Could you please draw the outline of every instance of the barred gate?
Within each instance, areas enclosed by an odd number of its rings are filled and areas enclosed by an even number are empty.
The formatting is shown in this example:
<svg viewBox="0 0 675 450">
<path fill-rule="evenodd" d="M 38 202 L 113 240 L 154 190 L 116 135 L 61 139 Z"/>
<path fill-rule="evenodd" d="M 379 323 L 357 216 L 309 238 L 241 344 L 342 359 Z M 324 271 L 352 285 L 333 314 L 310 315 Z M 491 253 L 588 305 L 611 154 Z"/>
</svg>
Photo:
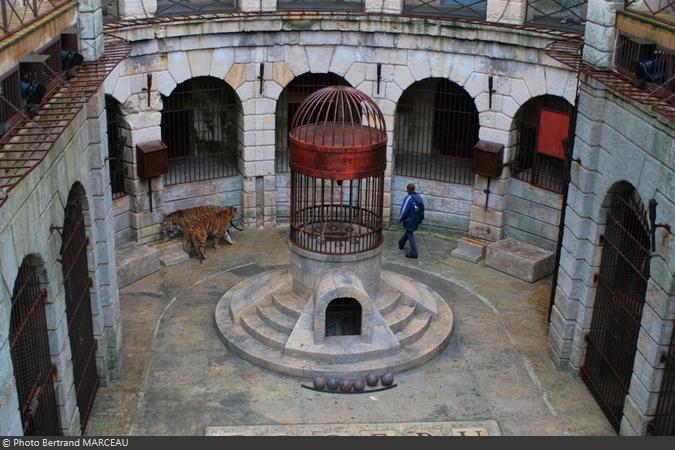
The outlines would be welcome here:
<svg viewBox="0 0 675 450">
<path fill-rule="evenodd" d="M 643 207 L 636 193 L 633 189 L 629 194 L 613 194 L 613 203 L 607 217 L 606 231 L 602 238 L 603 250 L 590 332 L 585 336 L 588 346 L 585 361 L 581 369 L 581 375 L 591 392 L 613 426 L 618 432 L 623 412 L 625 399 L 628 392 L 636 353 L 638 336 L 649 274 L 650 260 L 650 243 L 648 221 Z"/>
<path fill-rule="evenodd" d="M 38 276 L 33 267 L 24 260 L 20 268 L 13 292 L 10 325 L 10 350 L 16 382 L 23 433 L 28 436 L 45 435 L 61 435 L 53 379 L 56 367 L 51 364 L 45 308 L 47 297 L 46 290 L 40 288 Z"/>
<path fill-rule="evenodd" d="M 648 426 L 648 431 L 650 435 L 671 436 L 675 436 L 675 330 L 673 330 L 670 346 L 668 352 L 663 354 L 661 359 L 664 364 L 664 368 L 663 375 L 656 412 L 654 418 Z"/>
<path fill-rule="evenodd" d="M 81 428 L 84 433 L 91 409 L 99 384 L 99 378 L 96 365 L 96 343 L 93 332 L 90 290 L 92 283 L 88 271 L 87 250 L 88 240 L 85 233 L 84 217 L 82 212 L 81 197 L 85 194 L 80 186 L 73 186 L 68 198 L 65 215 L 61 253 L 66 300 L 66 310 L 72 358 L 77 403 L 80 413 Z"/>
</svg>

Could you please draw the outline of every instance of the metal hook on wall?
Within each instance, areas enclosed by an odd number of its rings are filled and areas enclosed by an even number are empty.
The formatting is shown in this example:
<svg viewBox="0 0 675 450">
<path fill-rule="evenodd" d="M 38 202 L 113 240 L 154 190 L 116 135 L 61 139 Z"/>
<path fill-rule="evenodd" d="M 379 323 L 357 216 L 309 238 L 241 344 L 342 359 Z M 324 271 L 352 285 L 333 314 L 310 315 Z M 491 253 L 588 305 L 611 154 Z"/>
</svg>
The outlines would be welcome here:
<svg viewBox="0 0 675 450">
<path fill-rule="evenodd" d="M 651 251 L 655 253 L 656 241 L 656 228 L 662 228 L 666 229 L 670 234 L 671 230 L 671 226 L 669 224 L 661 223 L 656 223 L 656 208 L 658 204 L 657 200 L 653 198 L 648 201 L 648 209 L 651 239 Z"/>
</svg>

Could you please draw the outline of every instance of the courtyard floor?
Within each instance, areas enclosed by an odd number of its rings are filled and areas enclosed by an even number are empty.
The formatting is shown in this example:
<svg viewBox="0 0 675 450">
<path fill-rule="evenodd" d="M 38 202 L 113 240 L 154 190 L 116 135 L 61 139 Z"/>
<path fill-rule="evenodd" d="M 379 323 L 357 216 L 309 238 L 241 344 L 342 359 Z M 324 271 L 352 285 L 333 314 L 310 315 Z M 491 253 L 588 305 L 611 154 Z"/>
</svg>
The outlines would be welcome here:
<svg viewBox="0 0 675 450">
<path fill-rule="evenodd" d="M 398 388 L 369 395 L 342 395 L 313 392 L 300 387 L 305 380 L 277 374 L 244 361 L 225 347 L 215 326 L 214 308 L 224 292 L 241 280 L 284 265 L 288 262 L 287 227 L 271 230 L 234 232 L 234 246 L 223 245 L 218 251 L 207 247 L 206 260 L 201 266 L 195 258 L 156 273 L 120 290 L 123 330 L 122 364 L 117 378 L 100 388 L 86 432 L 92 435 L 192 435 L 217 434 L 229 426 L 282 425 L 275 430 L 303 430 L 296 424 L 311 425 L 338 424 L 346 434 L 359 434 L 360 429 L 376 429 L 382 423 L 487 422 L 502 435 L 614 435 L 614 431 L 580 379 L 556 368 L 547 352 L 547 315 L 551 278 L 529 284 L 480 264 L 475 265 L 449 256 L 456 242 L 448 237 L 419 233 L 420 259 L 406 259 L 396 246 L 399 232 L 385 232 L 383 267 L 421 280 L 445 298 L 454 313 L 454 328 L 448 345 L 426 365 L 396 375 Z"/>
</svg>

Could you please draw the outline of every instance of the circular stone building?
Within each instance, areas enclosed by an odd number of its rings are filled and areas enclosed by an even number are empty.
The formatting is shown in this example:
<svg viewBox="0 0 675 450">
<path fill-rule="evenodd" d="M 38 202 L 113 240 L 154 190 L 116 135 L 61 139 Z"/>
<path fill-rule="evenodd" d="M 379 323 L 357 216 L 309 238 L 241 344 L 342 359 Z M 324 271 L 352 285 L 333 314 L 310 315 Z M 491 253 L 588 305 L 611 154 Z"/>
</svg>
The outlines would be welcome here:
<svg viewBox="0 0 675 450">
<path fill-rule="evenodd" d="M 302 376 L 321 374 L 350 375 L 389 370 L 400 371 L 422 364 L 435 355 L 447 341 L 452 329 L 453 315 L 444 300 L 424 285 L 404 276 L 381 270 L 384 177 L 387 139 L 383 115 L 373 100 L 353 87 L 333 86 L 318 90 L 302 103 L 295 114 L 289 134 L 291 176 L 290 267 L 244 281 L 225 293 L 216 310 L 217 325 L 228 346 L 246 359 L 281 372 Z"/>
</svg>

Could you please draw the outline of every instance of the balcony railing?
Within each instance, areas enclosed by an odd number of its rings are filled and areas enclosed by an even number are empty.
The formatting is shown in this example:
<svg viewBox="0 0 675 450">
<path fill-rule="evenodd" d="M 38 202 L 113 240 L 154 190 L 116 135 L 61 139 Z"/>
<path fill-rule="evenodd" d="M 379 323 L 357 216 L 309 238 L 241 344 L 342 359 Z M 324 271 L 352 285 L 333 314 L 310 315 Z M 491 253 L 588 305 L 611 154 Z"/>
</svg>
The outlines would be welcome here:
<svg viewBox="0 0 675 450">
<path fill-rule="evenodd" d="M 0 0 L 0 12 L 1 16 L 0 31 L 0 39 L 28 25 L 37 19 L 44 16 L 62 5 L 70 2 L 72 0 Z"/>
<path fill-rule="evenodd" d="M 440 16 L 467 19 L 472 19 L 485 20 L 486 16 L 487 0 L 404 0 L 403 12 L 406 14 L 428 16 Z"/>
<path fill-rule="evenodd" d="M 624 6 L 626 10 L 629 10 L 635 12 L 640 12 L 658 17 L 675 23 L 675 0 L 625 0 Z"/>
<path fill-rule="evenodd" d="M 278 0 L 277 6 L 278 10 L 291 11 L 334 11 L 338 12 L 343 11 L 364 11 L 364 0 Z"/>
<path fill-rule="evenodd" d="M 583 32 L 586 20 L 588 0 L 528 0 L 527 4 L 526 19 L 527 23 L 534 25 L 550 28 L 555 28 L 573 31 Z"/>
<path fill-rule="evenodd" d="M 196 13 L 211 12 L 233 11 L 237 9 L 237 0 L 157 0 L 156 16 L 165 16 Z"/>
</svg>

